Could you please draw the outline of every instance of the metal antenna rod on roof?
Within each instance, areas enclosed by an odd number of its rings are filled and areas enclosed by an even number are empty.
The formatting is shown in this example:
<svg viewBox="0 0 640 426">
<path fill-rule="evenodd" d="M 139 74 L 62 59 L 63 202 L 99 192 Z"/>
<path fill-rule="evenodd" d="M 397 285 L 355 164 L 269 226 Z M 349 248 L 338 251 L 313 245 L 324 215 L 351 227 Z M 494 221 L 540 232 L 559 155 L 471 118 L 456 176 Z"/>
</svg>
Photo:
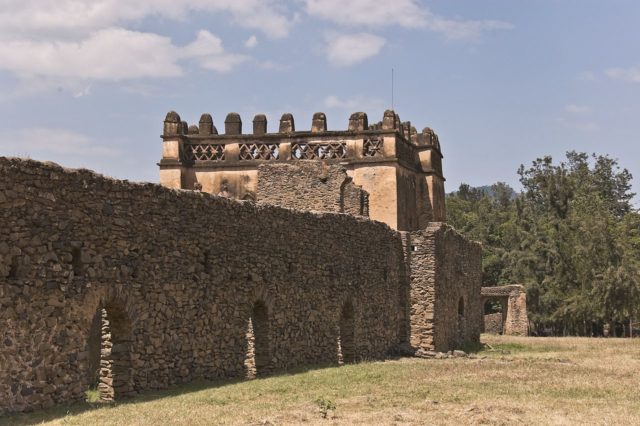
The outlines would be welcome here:
<svg viewBox="0 0 640 426">
<path fill-rule="evenodd" d="M 394 110 L 394 68 L 392 68 L 391 73 L 391 109 Z"/>
</svg>

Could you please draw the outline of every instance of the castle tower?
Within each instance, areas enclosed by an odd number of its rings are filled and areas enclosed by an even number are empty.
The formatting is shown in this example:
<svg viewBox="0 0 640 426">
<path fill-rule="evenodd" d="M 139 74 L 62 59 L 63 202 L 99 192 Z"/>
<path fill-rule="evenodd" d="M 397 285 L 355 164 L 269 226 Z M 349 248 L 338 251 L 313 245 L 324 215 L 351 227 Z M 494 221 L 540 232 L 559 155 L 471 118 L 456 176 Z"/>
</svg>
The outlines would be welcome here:
<svg viewBox="0 0 640 426">
<path fill-rule="evenodd" d="M 163 156 L 160 162 L 160 183 L 167 187 L 187 189 L 197 188 L 210 193 L 241 199 L 261 200 L 257 192 L 258 166 L 265 164 L 300 164 L 303 160 L 342 165 L 354 182 L 369 193 L 369 218 L 386 223 L 394 229 L 408 231 L 423 229 L 431 222 L 445 222 L 444 177 L 442 171 L 442 155 L 438 136 L 428 127 L 419 134 L 409 121 L 403 123 L 394 111 L 389 110 L 384 113 L 382 121 L 369 125 L 367 114 L 360 112 L 351 115 L 346 131 L 328 131 L 325 113 L 314 113 L 310 130 L 296 130 L 293 114 L 283 114 L 276 133 L 267 132 L 267 118 L 261 113 L 253 119 L 253 134 L 242 134 L 242 118 L 236 113 L 229 113 L 224 122 L 225 133 L 219 135 L 210 114 L 203 114 L 198 125 L 189 127 L 174 111 L 168 113 L 164 122 L 163 143 Z"/>
</svg>

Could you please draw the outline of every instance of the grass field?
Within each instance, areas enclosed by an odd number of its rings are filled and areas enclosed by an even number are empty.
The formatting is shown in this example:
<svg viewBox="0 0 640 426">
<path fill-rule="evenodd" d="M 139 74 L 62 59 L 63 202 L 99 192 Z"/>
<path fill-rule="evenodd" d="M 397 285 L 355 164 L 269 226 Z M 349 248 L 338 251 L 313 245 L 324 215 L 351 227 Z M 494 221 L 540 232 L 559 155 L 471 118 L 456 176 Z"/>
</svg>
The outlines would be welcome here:
<svg viewBox="0 0 640 426">
<path fill-rule="evenodd" d="M 292 424 L 459 424 L 588 424 L 627 425 L 640 424 L 640 339 L 532 338 L 485 336 L 482 341 L 492 346 L 477 353 L 475 359 L 403 359 L 318 369 L 242 382 L 202 382 L 167 391 L 147 393 L 130 402 L 108 405 L 83 404 L 1 419 L 9 424 L 114 425 L 214 424 L 269 425 Z"/>
</svg>

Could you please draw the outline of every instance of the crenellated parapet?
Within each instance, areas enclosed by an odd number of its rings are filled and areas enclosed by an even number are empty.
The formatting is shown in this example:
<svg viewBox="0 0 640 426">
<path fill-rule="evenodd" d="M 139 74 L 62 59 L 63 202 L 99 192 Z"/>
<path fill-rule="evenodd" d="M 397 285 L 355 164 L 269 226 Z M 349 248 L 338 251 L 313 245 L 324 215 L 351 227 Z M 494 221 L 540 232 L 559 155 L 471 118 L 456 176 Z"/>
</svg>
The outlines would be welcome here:
<svg viewBox="0 0 640 426">
<path fill-rule="evenodd" d="M 242 120 L 238 113 L 229 113 L 224 121 L 224 134 L 219 134 L 210 114 L 202 114 L 198 125 L 188 125 L 176 112 L 172 111 L 166 115 L 162 137 L 166 145 L 160 165 L 215 166 L 215 163 L 312 160 L 337 161 L 375 161 L 396 160 L 421 172 L 442 176 L 441 151 L 436 135 L 428 128 L 419 135 L 409 122 L 400 122 L 398 115 L 391 111 L 386 111 L 382 121 L 369 126 L 367 113 L 359 112 L 351 114 L 346 131 L 327 131 L 327 116 L 321 112 L 314 114 L 310 130 L 296 130 L 294 116 L 289 113 L 283 114 L 279 122 L 278 131 L 274 133 L 268 132 L 266 115 L 260 113 L 253 118 L 253 133 L 243 133 Z"/>
<path fill-rule="evenodd" d="M 277 124 L 277 132 L 270 132 L 266 116 L 260 113 L 253 118 L 252 133 L 244 133 L 241 116 L 233 111 L 224 118 L 224 133 L 219 133 L 211 114 L 203 114 L 197 125 L 190 125 L 174 111 L 168 113 L 164 122 L 163 141 L 163 155 L 159 164 L 162 184 L 170 187 L 188 189 L 202 188 L 206 192 L 227 194 L 231 197 L 241 199 L 256 199 L 257 168 L 264 164 L 295 163 L 308 160 L 332 164 L 341 164 L 358 185 L 371 194 L 372 218 L 386 222 L 391 226 L 403 230 L 423 229 L 430 221 L 445 221 L 443 158 L 438 136 L 428 127 L 419 133 L 410 121 L 403 122 L 395 111 L 386 110 L 380 122 L 370 124 L 366 112 L 351 113 L 345 130 L 328 130 L 326 114 L 319 112 L 314 114 L 308 129 L 297 128 L 292 113 L 284 113 Z M 384 191 L 396 193 L 383 195 Z"/>
</svg>

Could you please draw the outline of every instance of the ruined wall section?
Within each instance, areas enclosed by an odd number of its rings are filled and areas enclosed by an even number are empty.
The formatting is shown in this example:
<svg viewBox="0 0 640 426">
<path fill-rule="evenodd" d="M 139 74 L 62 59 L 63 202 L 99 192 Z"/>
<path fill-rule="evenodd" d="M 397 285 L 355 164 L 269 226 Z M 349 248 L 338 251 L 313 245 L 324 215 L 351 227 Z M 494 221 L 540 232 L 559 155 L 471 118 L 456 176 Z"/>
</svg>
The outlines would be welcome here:
<svg viewBox="0 0 640 426">
<path fill-rule="evenodd" d="M 339 214 L 301 212 L 226 199 L 195 191 L 172 190 L 156 185 L 110 180 L 83 169 L 72 171 L 34 161 L 0 158 L 0 413 L 44 407 L 81 400 L 94 379 L 90 332 L 98 311 L 104 307 L 110 320 L 115 399 L 149 389 L 156 389 L 201 378 L 244 377 L 247 373 L 246 360 L 248 319 L 260 306 L 262 335 L 255 338 L 259 368 L 276 371 L 302 365 L 338 362 L 338 337 L 345 306 L 351 311 L 349 359 L 379 359 L 398 343 L 398 295 L 405 268 L 400 236 L 386 225 Z"/>
<path fill-rule="evenodd" d="M 409 246 L 411 273 L 411 342 L 412 346 L 430 350 L 445 351 L 461 347 L 469 343 L 478 342 L 482 326 L 483 315 L 480 297 L 481 283 L 481 245 L 467 239 L 446 224 L 433 222 L 423 231 L 411 232 Z"/>
<path fill-rule="evenodd" d="M 517 286 L 521 288 L 511 294 L 508 301 L 508 309 L 504 326 L 505 334 L 514 335 L 527 336 L 529 332 L 529 325 L 526 300 L 526 292 L 523 286 Z"/>
<path fill-rule="evenodd" d="M 322 162 L 308 161 L 301 161 L 295 164 L 262 164 L 258 168 L 256 199 L 260 203 L 273 205 L 301 210 L 347 213 L 358 216 L 368 216 L 368 194 L 360 187 L 354 184 L 344 168 L 339 165 L 328 165 Z"/>
<path fill-rule="evenodd" d="M 341 199 L 340 212 L 358 216 L 369 217 L 369 195 L 361 186 L 354 184 L 352 178 L 348 177 L 343 183 L 341 189 Z"/>
<path fill-rule="evenodd" d="M 515 284 L 503 286 L 482 287 L 481 292 L 483 306 L 488 300 L 499 300 L 503 310 L 501 314 L 502 318 L 501 328 L 504 335 L 528 335 L 529 329 L 529 325 L 526 300 L 526 291 L 524 285 Z M 485 314 L 485 332 L 493 332 L 486 327 L 487 319 Z"/>
</svg>

